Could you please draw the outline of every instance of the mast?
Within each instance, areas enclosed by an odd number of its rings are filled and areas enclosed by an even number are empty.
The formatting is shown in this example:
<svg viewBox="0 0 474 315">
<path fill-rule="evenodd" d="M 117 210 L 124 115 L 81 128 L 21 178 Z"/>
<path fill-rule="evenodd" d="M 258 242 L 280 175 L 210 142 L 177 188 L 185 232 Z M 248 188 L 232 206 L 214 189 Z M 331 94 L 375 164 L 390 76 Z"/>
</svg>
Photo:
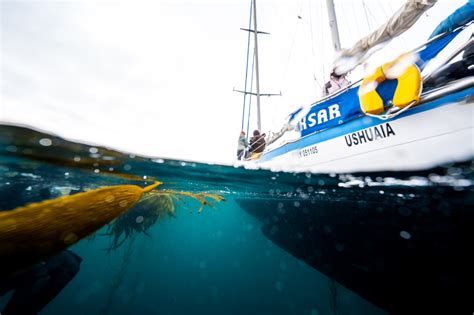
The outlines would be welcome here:
<svg viewBox="0 0 474 315">
<path fill-rule="evenodd" d="M 245 86 L 245 91 L 233 89 L 235 92 L 244 93 L 244 101 L 242 121 L 242 126 L 244 126 L 244 119 L 246 94 L 247 95 L 257 96 L 257 122 L 258 130 L 261 131 L 262 130 L 261 121 L 261 115 L 260 96 L 281 96 L 281 90 L 279 94 L 263 94 L 260 92 L 259 77 L 259 71 L 258 48 L 258 35 L 261 34 L 269 34 L 269 33 L 257 30 L 256 5 L 256 0 L 251 0 L 251 9 L 250 14 L 249 29 L 241 28 L 241 30 L 254 33 L 254 57 L 252 67 L 252 71 L 256 72 L 256 93 L 252 93 L 252 86 L 250 87 L 250 91 L 247 91 L 247 75 L 246 73 Z M 250 44 L 250 36 L 247 49 L 247 70 L 249 60 L 248 56 Z M 252 6 L 253 8 L 253 17 L 254 25 L 253 29 L 250 29 L 252 17 Z M 248 120 L 250 120 L 250 106 L 249 109 L 249 116 Z M 253 81 L 253 72 L 252 73 L 252 83 Z"/>
<path fill-rule="evenodd" d="M 259 72 L 258 51 L 258 42 L 257 19 L 256 0 L 253 0 L 253 6 L 254 30 L 254 34 L 255 56 L 255 61 L 256 81 L 256 85 L 257 107 L 257 122 L 258 130 L 261 131 L 261 118 L 260 97 L 259 76 Z"/>
<path fill-rule="evenodd" d="M 339 51 L 341 48 L 339 34 L 337 20 L 334 4 L 334 0 L 327 0 L 327 5 L 329 22 L 331 33 L 332 40 L 335 51 Z"/>
</svg>

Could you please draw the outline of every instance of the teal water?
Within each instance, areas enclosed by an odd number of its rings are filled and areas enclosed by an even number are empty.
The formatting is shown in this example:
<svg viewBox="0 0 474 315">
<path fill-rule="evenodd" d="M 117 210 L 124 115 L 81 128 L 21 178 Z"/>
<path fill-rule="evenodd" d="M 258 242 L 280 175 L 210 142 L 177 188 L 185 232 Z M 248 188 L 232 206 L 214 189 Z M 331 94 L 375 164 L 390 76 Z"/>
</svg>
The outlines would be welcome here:
<svg viewBox="0 0 474 315">
<path fill-rule="evenodd" d="M 394 310 L 391 296 L 376 293 L 411 292 L 405 287 L 377 288 L 369 285 L 378 278 L 391 274 L 391 269 L 404 264 L 404 256 L 416 266 L 432 258 L 430 249 L 437 253 L 446 270 L 450 270 L 449 261 L 466 258 L 469 244 L 464 238 L 472 226 L 473 186 L 473 166 L 471 161 L 412 173 L 336 174 L 292 174 L 179 161 L 145 158 L 96 147 L 72 143 L 47 134 L 12 126 L 0 126 L 0 209 L 7 210 L 35 202 L 106 186 L 132 184 L 144 187 L 155 179 L 164 182 L 158 189 L 219 194 L 226 202 L 215 202 L 198 213 L 199 203 L 188 197 L 175 202 L 175 216 L 159 220 L 145 233 L 133 232 L 119 248 L 110 251 L 113 239 L 104 227 L 93 236 L 71 246 L 70 250 L 82 258 L 79 272 L 39 314 L 355 314 L 385 314 Z M 438 275 L 434 268 L 424 282 L 448 277 L 446 288 L 465 285 L 458 282 L 456 272 Z M 127 213 L 126 222 L 133 226 L 140 225 L 141 221 L 133 208 Z M 5 305 L 11 296 L 11 291 L 0 297 L 0 305 Z M 135 176 L 143 180 L 134 180 L 126 175 Z M 412 285 L 420 290 L 419 281 Z M 463 273 L 467 282 L 471 275 Z M 402 267 L 401 274 L 410 273 Z"/>
</svg>

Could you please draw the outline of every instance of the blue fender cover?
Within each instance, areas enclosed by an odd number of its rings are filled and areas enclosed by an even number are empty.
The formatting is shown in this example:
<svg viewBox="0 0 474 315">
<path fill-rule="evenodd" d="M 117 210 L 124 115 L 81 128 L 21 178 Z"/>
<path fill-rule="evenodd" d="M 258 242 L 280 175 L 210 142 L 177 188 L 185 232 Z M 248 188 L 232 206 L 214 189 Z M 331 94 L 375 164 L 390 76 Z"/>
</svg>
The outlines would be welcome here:
<svg viewBox="0 0 474 315">
<path fill-rule="evenodd" d="M 442 33 L 448 32 L 473 20 L 474 18 L 474 0 L 469 0 L 466 4 L 459 8 L 438 25 L 430 36 L 431 38 Z"/>
</svg>

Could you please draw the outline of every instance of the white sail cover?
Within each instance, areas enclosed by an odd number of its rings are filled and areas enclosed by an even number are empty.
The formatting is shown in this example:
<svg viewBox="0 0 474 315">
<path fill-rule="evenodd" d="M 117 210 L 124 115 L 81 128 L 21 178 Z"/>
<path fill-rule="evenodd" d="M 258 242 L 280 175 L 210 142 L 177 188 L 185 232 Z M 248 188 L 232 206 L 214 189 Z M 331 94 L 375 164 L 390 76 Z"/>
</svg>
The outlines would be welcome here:
<svg viewBox="0 0 474 315">
<path fill-rule="evenodd" d="M 407 0 L 407 2 L 384 24 L 375 31 L 367 36 L 361 39 L 350 49 L 343 49 L 335 63 L 335 70 L 338 75 L 344 74 L 356 67 L 361 62 L 366 59 L 368 50 L 384 42 L 388 41 L 404 32 L 408 29 L 418 20 L 421 15 L 435 4 L 438 0 Z M 347 63 L 347 59 L 352 59 L 353 62 Z"/>
</svg>

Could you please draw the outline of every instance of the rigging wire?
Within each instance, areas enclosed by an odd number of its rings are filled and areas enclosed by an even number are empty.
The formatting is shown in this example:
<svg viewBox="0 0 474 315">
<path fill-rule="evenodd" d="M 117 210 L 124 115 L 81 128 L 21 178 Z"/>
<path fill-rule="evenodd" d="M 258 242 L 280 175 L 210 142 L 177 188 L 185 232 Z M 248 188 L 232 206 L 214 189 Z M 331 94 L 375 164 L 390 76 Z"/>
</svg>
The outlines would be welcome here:
<svg viewBox="0 0 474 315">
<path fill-rule="evenodd" d="M 244 92 L 248 92 L 247 91 L 248 71 L 249 61 L 249 57 L 250 41 L 251 33 L 249 30 L 248 35 L 247 55 L 246 60 L 246 70 L 245 77 Z M 243 108 L 242 115 L 241 130 L 245 129 L 244 128 L 244 121 L 246 105 L 246 98 L 247 94 L 245 93 L 244 93 Z M 248 29 L 250 30 L 251 28 L 252 16 L 253 8 L 253 4 L 252 0 L 250 0 L 250 10 L 249 25 Z M 253 71 L 252 69 L 252 73 L 253 75 Z"/>
<path fill-rule="evenodd" d="M 298 21 L 295 25 L 295 27 L 291 42 L 291 43 L 288 56 L 286 65 L 283 73 L 284 86 L 286 86 L 287 82 L 287 80 L 289 65 L 295 41 L 296 35 L 298 31 L 299 26 Z M 301 14 L 301 4 L 299 10 L 300 14 L 296 17 L 301 20 L 302 19 Z"/>
<path fill-rule="evenodd" d="M 382 24 L 379 24 L 379 18 L 375 16 L 372 12 L 370 5 L 367 9 L 367 11 L 370 16 L 372 20 L 375 24 L 375 28 L 379 26 L 380 25 Z M 385 21 L 388 20 L 387 18 Z"/>
<path fill-rule="evenodd" d="M 249 104 L 248 109 L 247 128 L 247 138 L 249 135 L 250 117 L 252 100 L 252 96 L 253 95 L 249 94 Z M 254 66 L 256 55 L 254 50 L 252 65 L 251 81 L 250 86 L 250 92 L 254 91 L 253 90 L 253 86 L 254 70 L 255 69 Z"/>
<path fill-rule="evenodd" d="M 322 14 L 323 10 L 323 5 L 322 1 L 324 0 L 320 0 L 320 11 L 322 15 L 322 18 L 320 19 L 321 23 L 321 34 L 322 42 L 321 40 L 322 62 L 322 78 L 323 82 L 325 81 L 325 77 L 324 54 L 325 50 L 324 45 L 325 40 L 324 35 L 325 31 L 324 28 L 324 24 L 323 19 L 324 15 Z"/>
<path fill-rule="evenodd" d="M 362 0 L 362 2 L 365 14 L 367 24 L 369 29 L 369 33 L 370 33 L 372 29 L 368 16 L 366 5 L 364 0 Z"/>
<path fill-rule="evenodd" d="M 341 10 L 344 17 L 345 21 L 349 21 L 349 19 L 348 19 L 345 11 L 347 10 L 344 10 L 344 7 L 341 3 L 340 6 L 340 10 L 339 10 L 341 13 Z M 349 36 L 349 38 L 355 38 L 352 35 L 351 27 L 347 27 L 348 32 Z M 356 22 L 355 24 L 357 24 Z"/>
<path fill-rule="evenodd" d="M 359 23 L 353 23 L 355 24 L 357 33 L 356 40 L 361 37 L 363 36 L 361 32 L 359 27 Z M 352 12 L 356 13 L 356 8 L 354 2 L 351 2 L 352 10 Z M 352 45 L 355 43 L 350 44 Z"/>
<path fill-rule="evenodd" d="M 308 0 L 309 13 L 310 23 L 310 34 L 311 40 L 312 56 L 313 68 L 312 66 L 313 73 L 313 77 L 319 87 L 322 88 L 321 84 L 318 81 L 315 74 L 315 60 L 316 58 L 314 46 L 313 24 L 313 17 L 311 5 L 311 0 Z M 315 97 L 317 93 L 316 85 L 315 88 Z"/>
<path fill-rule="evenodd" d="M 316 75 L 316 62 L 315 37 L 313 31 L 313 24 L 312 20 L 313 20 L 311 8 L 310 1 L 308 1 L 310 10 L 309 23 L 304 17 L 302 11 L 302 0 L 300 0 L 298 4 L 298 10 L 297 21 L 295 25 L 295 30 L 291 39 L 291 44 L 289 53 L 284 73 L 285 83 L 286 86 L 286 81 L 289 65 L 295 42 L 296 36 L 301 27 L 299 21 L 304 22 L 309 27 L 312 55 L 312 70 L 313 80 L 316 82 L 317 86 L 315 86 L 315 92 L 317 92 L 317 87 L 322 88 L 322 86 L 318 79 Z"/>
<path fill-rule="evenodd" d="M 384 15 L 385 21 L 386 21 L 391 17 L 390 13 L 389 15 L 385 9 L 385 7 L 379 0 L 377 3 L 381 8 Z"/>
</svg>

